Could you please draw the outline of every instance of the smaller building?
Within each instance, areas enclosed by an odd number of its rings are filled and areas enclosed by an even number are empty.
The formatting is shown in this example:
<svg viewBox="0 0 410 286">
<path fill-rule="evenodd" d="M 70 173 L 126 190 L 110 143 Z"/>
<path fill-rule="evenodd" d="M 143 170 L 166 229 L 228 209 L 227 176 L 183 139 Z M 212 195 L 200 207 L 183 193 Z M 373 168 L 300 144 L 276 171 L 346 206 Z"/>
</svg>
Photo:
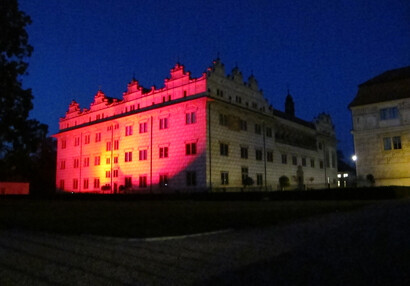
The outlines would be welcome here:
<svg viewBox="0 0 410 286">
<path fill-rule="evenodd" d="M 355 152 L 357 157 L 356 166 L 358 182 L 375 184 L 376 186 L 393 185 L 410 186 L 410 66 L 387 71 L 371 79 L 360 85 L 356 96 L 349 106 L 352 114 L 353 126 L 352 132 L 354 139 Z"/>
</svg>

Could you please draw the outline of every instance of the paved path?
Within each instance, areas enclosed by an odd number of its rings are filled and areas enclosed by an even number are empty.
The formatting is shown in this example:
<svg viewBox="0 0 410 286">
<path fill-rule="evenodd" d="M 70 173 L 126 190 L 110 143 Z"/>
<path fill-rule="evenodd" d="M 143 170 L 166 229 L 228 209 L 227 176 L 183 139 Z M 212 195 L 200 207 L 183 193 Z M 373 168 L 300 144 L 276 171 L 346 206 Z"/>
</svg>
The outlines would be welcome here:
<svg viewBox="0 0 410 286">
<path fill-rule="evenodd" d="M 287 225 L 240 231 L 234 231 L 177 239 L 146 241 L 84 236 L 69 236 L 13 230 L 0 231 L 0 285 L 265 285 L 410 285 L 410 200 L 383 202 L 352 213 L 338 213 L 300 221 Z"/>
</svg>

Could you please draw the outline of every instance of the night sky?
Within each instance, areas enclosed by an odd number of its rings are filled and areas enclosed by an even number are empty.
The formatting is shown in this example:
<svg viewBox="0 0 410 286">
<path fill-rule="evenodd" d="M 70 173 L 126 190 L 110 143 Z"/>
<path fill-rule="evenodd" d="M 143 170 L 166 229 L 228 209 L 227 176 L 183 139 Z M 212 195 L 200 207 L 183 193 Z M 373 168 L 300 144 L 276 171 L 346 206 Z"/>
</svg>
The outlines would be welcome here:
<svg viewBox="0 0 410 286">
<path fill-rule="evenodd" d="M 108 96 L 120 98 L 133 76 L 145 87 L 155 86 L 161 88 L 172 67 L 179 61 L 195 77 L 200 76 L 219 54 L 228 74 L 237 65 L 246 79 L 253 73 L 268 100 L 276 109 L 283 110 L 288 87 L 295 102 L 296 116 L 309 121 L 322 112 L 330 113 L 336 128 L 339 147 L 349 158 L 353 153 L 350 112 L 347 107 L 355 95 L 359 84 L 387 70 L 410 65 L 410 0 L 364 1 L 357 0 L 335 1 L 278 1 L 274 0 L 258 1 L 226 1 L 222 0 L 192 1 L 73 0 L 67 1 L 19 0 L 20 8 L 31 16 L 33 23 L 27 28 L 34 51 L 29 61 L 28 75 L 23 78 L 23 87 L 32 88 L 34 97 L 34 108 L 30 116 L 48 125 L 50 134 L 58 133 L 58 121 L 65 113 L 71 100 L 75 99 L 83 107 L 88 107 L 99 88 Z"/>
</svg>

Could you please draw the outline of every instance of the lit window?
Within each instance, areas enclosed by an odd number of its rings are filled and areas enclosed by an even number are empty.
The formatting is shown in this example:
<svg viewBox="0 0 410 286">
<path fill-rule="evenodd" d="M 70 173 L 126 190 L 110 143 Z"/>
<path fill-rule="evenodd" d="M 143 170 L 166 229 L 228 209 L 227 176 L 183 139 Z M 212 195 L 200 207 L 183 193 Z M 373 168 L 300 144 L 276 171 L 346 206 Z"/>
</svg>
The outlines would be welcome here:
<svg viewBox="0 0 410 286">
<path fill-rule="evenodd" d="M 88 178 L 85 178 L 83 181 L 83 183 L 84 189 L 88 189 L 89 185 L 89 181 Z"/>
<path fill-rule="evenodd" d="M 147 150 L 139 150 L 139 160 L 147 160 Z"/>
<path fill-rule="evenodd" d="M 78 189 L 78 179 L 73 179 L 73 189 Z"/>
<path fill-rule="evenodd" d="M 133 126 L 131 125 L 127 126 L 125 128 L 125 136 L 129 136 L 133 134 Z"/>
<path fill-rule="evenodd" d="M 159 158 L 168 158 L 168 147 L 160 147 L 159 150 Z"/>
<path fill-rule="evenodd" d="M 166 174 L 161 174 L 159 177 L 159 183 L 160 187 L 167 187 L 168 185 L 168 175 Z"/>
<path fill-rule="evenodd" d="M 192 124 L 196 123 L 196 112 L 189 112 L 191 113 L 186 113 L 186 124 Z"/>
<path fill-rule="evenodd" d="M 98 178 L 94 178 L 94 189 L 98 189 L 100 186 L 100 179 Z"/>
<path fill-rule="evenodd" d="M 228 185 L 229 183 L 229 173 L 225 171 L 222 171 L 221 174 L 221 185 Z"/>
<path fill-rule="evenodd" d="M 131 162 L 132 160 L 132 152 L 131 151 L 129 152 L 125 152 L 125 162 Z"/>
<path fill-rule="evenodd" d="M 147 131 L 147 122 L 143 122 L 139 124 L 139 133 L 146 133 Z"/>
<path fill-rule="evenodd" d="M 229 148 L 228 144 L 222 143 L 220 143 L 220 155 L 223 156 L 228 156 L 229 152 Z"/>
<path fill-rule="evenodd" d="M 161 118 L 159 122 L 159 128 L 160 130 L 167 129 L 168 127 L 168 118 Z"/>
<path fill-rule="evenodd" d="M 147 187 L 147 176 L 139 176 L 139 186 L 140 188 L 144 188 Z"/>
<path fill-rule="evenodd" d="M 186 182 L 187 186 L 196 186 L 196 172 L 194 171 L 187 171 L 186 174 Z"/>
<path fill-rule="evenodd" d="M 196 153 L 196 143 L 187 143 L 186 146 L 186 155 L 195 155 Z"/>
</svg>

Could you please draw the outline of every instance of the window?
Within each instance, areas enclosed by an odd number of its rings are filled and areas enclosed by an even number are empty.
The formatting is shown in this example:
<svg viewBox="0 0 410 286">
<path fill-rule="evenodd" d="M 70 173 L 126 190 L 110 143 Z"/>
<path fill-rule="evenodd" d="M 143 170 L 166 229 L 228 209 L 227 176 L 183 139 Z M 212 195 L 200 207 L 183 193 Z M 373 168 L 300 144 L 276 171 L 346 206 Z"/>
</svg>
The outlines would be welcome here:
<svg viewBox="0 0 410 286">
<path fill-rule="evenodd" d="M 65 160 L 62 160 L 60 163 L 60 169 L 65 169 Z"/>
<path fill-rule="evenodd" d="M 107 141 L 106 144 L 106 151 L 111 151 L 112 145 L 111 141 Z"/>
<path fill-rule="evenodd" d="M 61 141 L 61 149 L 65 149 L 66 147 L 66 141 L 67 140 L 63 139 Z"/>
<path fill-rule="evenodd" d="M 113 177 L 118 177 L 119 171 L 118 173 L 118 169 L 114 170 L 113 171 Z"/>
<path fill-rule="evenodd" d="M 243 131 L 247 131 L 247 121 L 240 119 L 240 130 Z"/>
<path fill-rule="evenodd" d="M 147 160 L 147 150 L 145 149 L 143 150 L 139 150 L 139 159 L 140 161 L 145 160 Z"/>
<path fill-rule="evenodd" d="M 257 103 L 256 102 L 252 102 L 252 108 L 253 108 L 257 109 L 258 107 Z"/>
<path fill-rule="evenodd" d="M 79 159 L 74 159 L 74 164 L 73 162 L 74 168 L 78 168 L 79 166 Z"/>
<path fill-rule="evenodd" d="M 306 158 L 304 157 L 302 157 L 302 166 L 304 166 L 305 168 L 306 164 Z"/>
<path fill-rule="evenodd" d="M 117 164 L 118 164 L 118 156 L 115 156 L 114 159 L 114 163 Z"/>
<path fill-rule="evenodd" d="M 159 128 L 160 130 L 165 129 L 169 128 L 168 127 L 168 118 L 161 118 L 159 122 Z"/>
<path fill-rule="evenodd" d="M 336 153 L 333 151 L 331 155 L 332 155 L 332 165 L 331 163 L 333 169 L 334 168 L 336 167 Z"/>
<path fill-rule="evenodd" d="M 330 158 L 329 153 L 330 151 L 326 149 L 325 152 L 326 167 L 329 168 L 330 166 Z"/>
<path fill-rule="evenodd" d="M 74 142 L 74 146 L 79 146 L 80 142 L 80 137 L 75 137 Z"/>
<path fill-rule="evenodd" d="M 401 149 L 402 149 L 401 138 L 400 136 L 396 136 L 392 137 L 384 137 L 383 140 L 384 150 Z"/>
<path fill-rule="evenodd" d="M 313 169 L 315 166 L 315 161 L 316 160 L 312 159 L 310 161 L 310 165 Z"/>
<path fill-rule="evenodd" d="M 229 173 L 225 171 L 222 171 L 221 174 L 221 185 L 228 185 L 229 183 Z"/>
<path fill-rule="evenodd" d="M 133 134 L 133 126 L 131 125 L 127 126 L 125 128 L 125 136 L 129 136 Z"/>
<path fill-rule="evenodd" d="M 256 175 L 256 183 L 258 186 L 262 186 L 263 184 L 263 175 L 259 173 L 257 174 Z"/>
<path fill-rule="evenodd" d="M 241 172 L 242 184 L 245 185 L 247 184 L 248 174 L 248 167 L 241 167 Z"/>
<path fill-rule="evenodd" d="M 130 150 L 129 152 L 125 152 L 125 162 L 131 162 L 132 160 L 132 153 Z"/>
<path fill-rule="evenodd" d="M 78 189 L 78 179 L 73 179 L 73 189 Z"/>
<path fill-rule="evenodd" d="M 281 156 L 281 160 L 282 164 L 287 164 L 287 155 L 286 154 L 282 154 Z"/>
<path fill-rule="evenodd" d="M 228 124 L 228 118 L 226 114 L 219 114 L 219 125 L 223 126 L 227 126 Z"/>
<path fill-rule="evenodd" d="M 268 137 L 272 137 L 272 128 L 268 127 L 266 127 L 266 136 Z"/>
<path fill-rule="evenodd" d="M 320 160 L 319 165 L 321 170 L 322 169 L 324 168 L 323 160 Z"/>
<path fill-rule="evenodd" d="M 168 147 L 160 147 L 159 150 L 159 158 L 168 158 Z"/>
<path fill-rule="evenodd" d="M 248 159 L 248 148 L 246 147 L 241 147 L 241 158 L 244 159 Z"/>
<path fill-rule="evenodd" d="M 238 102 L 239 104 L 243 101 L 242 100 L 240 96 L 236 96 L 235 100 L 237 104 Z"/>
<path fill-rule="evenodd" d="M 117 139 L 118 140 L 114 140 L 114 150 L 118 150 L 119 148 L 119 140 Z"/>
<path fill-rule="evenodd" d="M 139 176 L 139 186 L 140 188 L 144 188 L 147 187 L 147 176 Z"/>
<path fill-rule="evenodd" d="M 186 182 L 187 186 L 196 186 L 196 172 L 194 171 L 187 171 L 186 174 Z"/>
<path fill-rule="evenodd" d="M 273 151 L 267 151 L 266 157 L 268 158 L 266 160 L 269 162 L 273 162 Z"/>
<path fill-rule="evenodd" d="M 89 144 L 90 142 L 90 134 L 88 134 L 84 136 L 84 144 Z"/>
<path fill-rule="evenodd" d="M 65 188 L 65 181 L 64 180 L 60 180 L 59 183 L 59 188 L 60 190 L 64 190 Z"/>
<path fill-rule="evenodd" d="M 100 186 L 100 179 L 98 178 L 94 178 L 94 189 L 98 189 Z"/>
<path fill-rule="evenodd" d="M 186 146 L 186 155 L 195 155 L 196 153 L 196 143 L 187 143 Z"/>
<path fill-rule="evenodd" d="M 168 175 L 166 174 L 160 174 L 159 179 L 159 183 L 160 187 L 167 187 L 168 185 Z"/>
<path fill-rule="evenodd" d="M 297 156 L 292 156 L 292 163 L 293 165 L 297 165 Z"/>
<path fill-rule="evenodd" d="M 100 142 L 101 140 L 101 132 L 97 132 L 95 135 L 95 142 Z"/>
<path fill-rule="evenodd" d="M 110 157 L 107 157 L 106 159 L 106 163 L 107 165 L 111 164 L 111 160 Z"/>
<path fill-rule="evenodd" d="M 228 156 L 229 151 L 229 147 L 228 144 L 222 143 L 220 143 L 220 155 L 223 156 Z"/>
<path fill-rule="evenodd" d="M 111 176 L 111 172 L 110 171 L 106 171 L 106 178 L 110 178 Z"/>
<path fill-rule="evenodd" d="M 85 157 L 84 159 L 84 163 L 83 166 L 85 167 L 89 167 L 89 157 Z"/>
<path fill-rule="evenodd" d="M 147 122 L 143 122 L 139 124 L 139 133 L 146 133 L 147 131 Z"/>
<path fill-rule="evenodd" d="M 124 185 L 127 189 L 128 188 L 132 187 L 132 177 L 125 177 L 124 180 Z"/>
<path fill-rule="evenodd" d="M 261 134 L 261 125 L 259 124 L 255 124 L 255 133 L 257 134 Z"/>
<path fill-rule="evenodd" d="M 191 113 L 186 113 L 186 124 L 192 124 L 196 123 L 196 112 L 189 112 Z"/>
<path fill-rule="evenodd" d="M 100 165 L 100 156 L 95 156 L 94 159 L 94 165 Z"/>
<path fill-rule="evenodd" d="M 89 185 L 89 179 L 87 178 L 86 177 L 83 181 L 83 185 L 84 189 L 88 189 Z"/>
<path fill-rule="evenodd" d="M 394 119 L 398 118 L 398 108 L 396 107 L 389 107 L 391 108 L 386 108 L 380 109 L 380 120 L 385 120 Z"/>
<path fill-rule="evenodd" d="M 119 129 L 119 124 L 117 122 L 114 126 L 114 129 Z"/>
<path fill-rule="evenodd" d="M 256 149 L 255 152 L 255 156 L 256 160 L 260 161 L 261 159 L 262 161 L 262 150 L 260 149 Z"/>
</svg>

